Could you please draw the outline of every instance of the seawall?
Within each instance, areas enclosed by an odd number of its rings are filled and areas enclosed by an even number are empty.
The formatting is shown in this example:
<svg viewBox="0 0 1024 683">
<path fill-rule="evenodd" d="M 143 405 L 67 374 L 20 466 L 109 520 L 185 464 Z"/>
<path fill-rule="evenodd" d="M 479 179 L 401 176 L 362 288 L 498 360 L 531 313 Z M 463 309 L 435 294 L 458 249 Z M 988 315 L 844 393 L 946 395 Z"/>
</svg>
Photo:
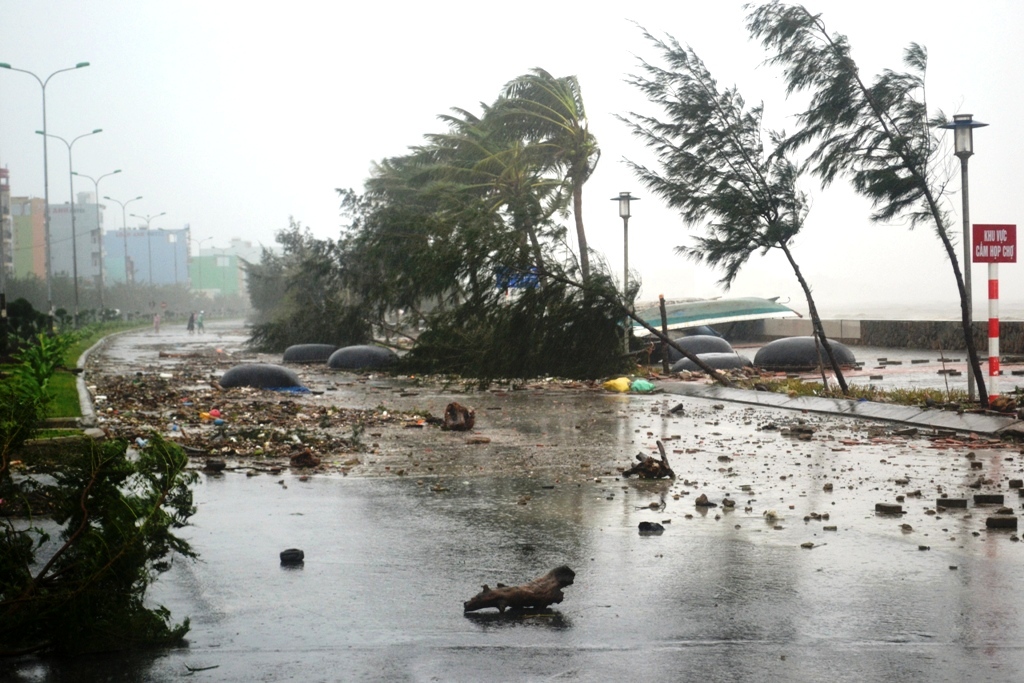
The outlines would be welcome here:
<svg viewBox="0 0 1024 683">
<path fill-rule="evenodd" d="M 847 344 L 878 347 L 931 349 L 943 351 L 963 351 L 965 347 L 961 325 L 958 321 L 882 320 L 824 320 L 823 325 L 827 336 Z M 805 319 L 772 319 L 722 325 L 716 329 L 731 341 L 765 342 L 784 337 L 812 335 L 811 320 Z M 1024 321 L 1006 321 L 1000 323 L 1000 355 L 1024 354 Z M 975 321 L 973 328 L 975 345 L 981 357 L 987 356 L 988 340 L 988 325 L 986 320 L 982 322 Z"/>
</svg>

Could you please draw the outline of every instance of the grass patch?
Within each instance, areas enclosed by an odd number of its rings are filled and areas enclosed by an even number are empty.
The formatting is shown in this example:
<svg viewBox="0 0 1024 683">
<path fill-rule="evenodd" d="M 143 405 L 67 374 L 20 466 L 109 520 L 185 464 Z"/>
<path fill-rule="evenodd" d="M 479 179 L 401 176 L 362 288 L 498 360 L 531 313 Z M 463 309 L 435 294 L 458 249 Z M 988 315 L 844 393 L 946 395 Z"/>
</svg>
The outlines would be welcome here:
<svg viewBox="0 0 1024 683">
<path fill-rule="evenodd" d="M 740 383 L 742 388 L 751 389 L 758 388 L 795 397 L 802 396 L 810 396 L 858 400 L 862 399 L 880 403 L 913 406 L 945 405 L 954 404 L 961 406 L 970 406 L 968 392 L 959 389 L 919 388 L 905 388 L 881 389 L 872 385 L 849 385 L 849 394 L 845 395 L 837 386 L 824 387 L 821 382 L 805 381 L 797 377 L 776 380 L 752 379 Z"/>
<path fill-rule="evenodd" d="M 52 377 L 49 385 L 53 400 L 47 412 L 47 417 L 81 417 L 81 412 L 75 375 L 69 372 L 57 372 Z M 136 329 L 149 326 L 144 324 L 119 322 L 110 322 L 85 327 L 79 330 L 79 338 L 68 352 L 64 362 L 67 367 L 73 367 L 81 355 L 103 337 L 114 333 L 131 329 Z"/>
<path fill-rule="evenodd" d="M 84 432 L 80 429 L 72 429 L 44 428 L 35 431 L 32 436 L 32 439 L 48 439 L 70 437 L 84 436 Z"/>
<path fill-rule="evenodd" d="M 50 378 L 49 389 L 53 397 L 47 411 L 47 417 L 81 417 L 81 411 L 75 375 L 67 372 L 57 372 Z"/>
</svg>

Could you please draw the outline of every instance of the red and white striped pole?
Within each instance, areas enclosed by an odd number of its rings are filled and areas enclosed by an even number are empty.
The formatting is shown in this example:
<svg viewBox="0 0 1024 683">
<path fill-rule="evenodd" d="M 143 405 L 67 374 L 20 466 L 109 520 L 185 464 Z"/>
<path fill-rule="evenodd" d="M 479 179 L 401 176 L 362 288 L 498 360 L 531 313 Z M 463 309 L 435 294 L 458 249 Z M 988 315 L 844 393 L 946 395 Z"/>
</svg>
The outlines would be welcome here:
<svg viewBox="0 0 1024 683">
<path fill-rule="evenodd" d="M 988 266 L 989 320 L 988 324 L 989 350 L 989 379 L 988 397 L 990 402 L 998 397 L 997 380 L 1000 373 L 1000 364 L 999 341 L 1000 333 L 998 303 L 999 296 L 998 277 L 998 262 L 990 262 Z"/>
</svg>

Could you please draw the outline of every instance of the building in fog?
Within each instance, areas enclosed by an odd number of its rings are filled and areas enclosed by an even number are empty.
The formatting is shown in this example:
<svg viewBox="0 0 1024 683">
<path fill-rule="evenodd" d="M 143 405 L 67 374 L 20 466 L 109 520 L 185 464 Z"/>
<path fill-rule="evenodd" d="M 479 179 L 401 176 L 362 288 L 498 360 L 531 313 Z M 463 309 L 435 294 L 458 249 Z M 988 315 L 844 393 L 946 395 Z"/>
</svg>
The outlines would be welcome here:
<svg viewBox="0 0 1024 683">
<path fill-rule="evenodd" d="M 8 169 L 0 167 L 0 267 L 4 276 L 12 275 L 13 257 L 13 223 L 11 211 L 11 201 Z"/>
<path fill-rule="evenodd" d="M 102 210 L 98 215 L 94 195 L 90 192 L 77 193 L 72 221 L 72 207 L 70 203 L 50 205 L 51 275 L 71 277 L 77 272 L 80 283 L 88 283 L 93 286 L 98 286 L 100 267 L 100 237 L 102 225 Z"/>
<path fill-rule="evenodd" d="M 212 296 L 219 295 L 230 296 L 235 295 L 248 296 L 247 292 L 244 263 L 258 263 L 262 255 L 262 247 L 251 242 L 237 238 L 231 238 L 227 248 L 202 248 L 190 259 L 189 274 L 192 289 Z"/>
<path fill-rule="evenodd" d="M 108 283 L 124 282 L 159 285 L 189 285 L 189 261 L 190 227 L 186 226 L 180 229 L 147 228 L 135 228 L 119 229 L 106 232 L 104 237 L 105 271 Z"/>
<path fill-rule="evenodd" d="M 10 206 L 12 218 L 12 264 L 14 276 L 20 278 L 31 277 L 46 278 L 45 248 L 45 227 L 44 202 L 43 198 L 12 197 Z"/>
</svg>

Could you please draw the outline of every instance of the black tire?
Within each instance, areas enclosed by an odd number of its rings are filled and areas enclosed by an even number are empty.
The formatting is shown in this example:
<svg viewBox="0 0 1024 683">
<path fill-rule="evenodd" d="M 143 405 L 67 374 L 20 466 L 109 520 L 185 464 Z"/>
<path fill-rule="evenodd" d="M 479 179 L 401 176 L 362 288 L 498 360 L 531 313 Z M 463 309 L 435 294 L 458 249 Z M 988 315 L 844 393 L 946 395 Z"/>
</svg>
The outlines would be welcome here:
<svg viewBox="0 0 1024 683">
<path fill-rule="evenodd" d="M 322 363 L 326 362 L 334 351 L 338 349 L 337 345 L 312 343 L 310 344 L 301 344 L 289 346 L 284 352 L 282 362 L 301 363 Z"/>
<path fill-rule="evenodd" d="M 717 336 L 707 335 L 691 335 L 677 338 L 673 340 L 683 348 L 690 352 L 698 355 L 708 353 L 733 353 L 733 349 L 727 340 Z M 670 345 L 667 349 L 669 362 L 674 364 L 683 358 L 682 354 Z M 655 351 L 652 355 L 652 362 L 660 362 L 660 342 L 655 340 Z"/>
<path fill-rule="evenodd" d="M 302 387 L 301 382 L 294 371 L 277 365 L 269 364 L 242 364 L 234 367 L 225 372 L 219 380 L 220 385 L 225 388 L 243 387 L 264 388 L 285 388 Z"/>
<path fill-rule="evenodd" d="M 783 338 L 767 344 L 758 351 L 754 359 L 754 365 L 760 369 L 776 372 L 799 371 L 808 371 L 816 369 L 819 363 L 819 352 L 813 336 Z M 842 367 L 851 366 L 857 363 L 854 354 L 846 345 L 835 341 L 828 340 L 838 363 Z M 829 359 L 823 347 L 820 351 L 821 362 L 829 368 Z"/>
<path fill-rule="evenodd" d="M 355 370 L 366 369 L 382 369 L 392 365 L 398 361 L 398 356 L 391 350 L 381 346 L 365 345 L 355 345 L 341 348 L 332 353 L 328 361 L 328 366 L 333 369 Z"/>
<path fill-rule="evenodd" d="M 697 354 L 702 361 L 714 369 L 719 370 L 743 368 L 752 366 L 752 362 L 746 357 L 733 352 L 727 353 L 714 352 Z M 690 371 L 702 371 L 695 363 L 688 358 L 684 357 L 671 366 L 671 372 Z"/>
</svg>

